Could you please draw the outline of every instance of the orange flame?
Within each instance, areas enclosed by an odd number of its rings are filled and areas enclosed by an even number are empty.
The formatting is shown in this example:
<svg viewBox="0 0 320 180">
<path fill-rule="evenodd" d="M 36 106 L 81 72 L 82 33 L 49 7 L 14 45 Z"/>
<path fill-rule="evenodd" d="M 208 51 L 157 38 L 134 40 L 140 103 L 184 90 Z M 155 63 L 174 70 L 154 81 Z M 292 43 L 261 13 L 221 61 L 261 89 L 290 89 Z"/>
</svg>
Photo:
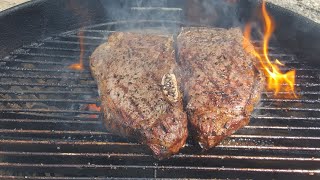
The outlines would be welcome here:
<svg viewBox="0 0 320 180">
<path fill-rule="evenodd" d="M 89 111 L 100 111 L 101 109 L 101 107 L 96 105 L 97 104 L 88 104 L 87 108 L 88 108 Z"/>
<path fill-rule="evenodd" d="M 80 43 L 80 52 L 79 63 L 72 64 L 68 66 L 69 69 L 78 70 L 84 70 L 83 62 L 84 50 L 84 46 L 83 31 L 80 31 L 78 34 L 79 39 Z"/>
<path fill-rule="evenodd" d="M 277 59 L 273 62 L 269 59 L 268 52 L 268 46 L 270 38 L 274 30 L 274 23 L 272 19 L 268 13 L 266 9 L 265 3 L 263 0 L 262 7 L 262 12 L 264 24 L 264 33 L 262 45 L 263 49 L 262 53 L 257 52 L 254 48 L 250 48 L 251 46 L 251 25 L 248 23 L 245 27 L 244 31 L 244 35 L 243 46 L 245 50 L 255 56 L 259 61 L 264 73 L 267 78 L 267 90 L 273 92 L 274 96 L 278 96 L 278 92 L 285 92 L 286 95 L 285 98 L 297 98 L 297 95 L 295 93 L 295 70 L 291 70 L 283 74 L 278 66 L 285 66 Z"/>
<path fill-rule="evenodd" d="M 91 111 L 100 111 L 101 109 L 101 107 L 96 105 L 97 104 L 88 104 L 87 107 L 88 110 Z M 92 114 L 88 116 L 90 117 L 88 118 L 97 118 L 98 116 L 99 115 Z"/>
</svg>

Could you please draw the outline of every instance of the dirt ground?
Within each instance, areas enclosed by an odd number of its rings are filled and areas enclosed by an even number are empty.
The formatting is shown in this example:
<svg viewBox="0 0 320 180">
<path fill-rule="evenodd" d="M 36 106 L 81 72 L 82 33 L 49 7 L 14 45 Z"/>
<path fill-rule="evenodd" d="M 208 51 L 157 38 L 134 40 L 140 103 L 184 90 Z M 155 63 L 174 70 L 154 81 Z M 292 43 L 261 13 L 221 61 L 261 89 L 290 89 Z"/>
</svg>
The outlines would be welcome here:
<svg viewBox="0 0 320 180">
<path fill-rule="evenodd" d="M 320 23 L 320 0 L 267 0 L 267 2 L 270 2 L 274 4 L 288 9 L 295 12 L 312 20 L 318 23 Z"/>
<path fill-rule="evenodd" d="M 2 11 L 9 8 L 22 3 L 29 1 L 30 0 L 0 0 L 0 11 Z"/>
</svg>

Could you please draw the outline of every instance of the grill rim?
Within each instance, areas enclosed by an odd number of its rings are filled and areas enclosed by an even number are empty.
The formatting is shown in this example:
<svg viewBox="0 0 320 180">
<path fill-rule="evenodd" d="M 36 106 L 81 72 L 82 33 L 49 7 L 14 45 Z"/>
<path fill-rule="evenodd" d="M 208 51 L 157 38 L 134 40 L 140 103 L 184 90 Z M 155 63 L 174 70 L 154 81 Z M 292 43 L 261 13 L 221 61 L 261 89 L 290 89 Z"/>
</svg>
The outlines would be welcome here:
<svg viewBox="0 0 320 180">
<path fill-rule="evenodd" d="M 22 141 L 17 142 L 21 144 L 29 144 L 27 143 L 33 144 L 31 143 L 38 144 L 44 144 L 46 143 L 52 145 L 52 144 L 69 145 L 74 145 L 74 142 L 70 141 L 62 142 L 64 141 L 54 141 L 50 142 L 46 141 L 38 141 L 28 142 L 24 140 L 20 140 Z M 267 147 L 259 146 L 257 147 L 253 146 L 250 148 L 258 150 L 262 148 L 274 150 L 282 150 L 287 151 L 294 150 L 295 148 L 286 147 L 282 147 L 276 148 L 271 146 Z M 313 173 L 318 175 L 319 171 L 315 170 L 305 171 L 294 170 L 291 172 L 296 172 L 298 175 L 301 171 L 302 173 L 303 174 L 308 175 L 309 173 Z M 248 148 L 248 146 L 243 147 L 239 146 L 229 145 L 222 145 L 218 148 L 222 149 L 225 148 L 230 148 L 230 149 L 234 148 L 238 148 L 243 149 Z M 160 169 L 162 168 L 157 165 L 150 165 L 152 166 L 148 166 L 148 168 L 155 169 L 154 172 L 153 172 L 155 177 L 157 177 L 157 172 L 155 172 L 157 170 L 162 170 Z M 300 150 L 305 151 L 316 151 L 320 149 L 318 148 L 309 148 L 311 149 L 301 148 L 297 147 L 296 149 Z M 232 171 L 236 171 L 235 169 L 231 169 L 218 167 L 215 167 L 215 170 L 220 171 L 227 171 L 227 173 L 230 169 Z M 269 176 L 273 176 L 271 175 L 277 172 L 271 169 L 272 170 L 266 170 L 267 173 L 270 173 Z M 0 144 L 6 143 L 7 142 L 10 144 L 15 144 L 5 140 L 0 140 Z M 142 146 L 136 143 L 131 143 L 132 146 L 137 146 L 139 147 Z M 81 143 L 77 143 L 82 145 L 85 144 L 93 144 L 89 142 L 85 142 Z M 316 118 L 307 118 L 305 119 L 312 120 L 319 120 Z M 92 165 L 88 165 L 88 168 L 92 167 L 96 167 L 98 166 Z M 192 168 L 191 166 L 190 169 L 196 170 L 198 168 L 196 167 Z M 0 179 L 2 178 L 6 178 L 6 176 L 1 176 L 0 174 Z M 45 177 L 48 179 L 52 179 L 55 177 Z M 83 166 L 83 164 L 79 165 L 81 166 L 77 166 L 78 168 Z M 113 168 L 117 166 L 109 166 L 108 167 Z M 127 143 L 123 143 L 122 145 L 128 145 Z M 112 143 L 112 142 L 108 144 L 118 144 L 116 143 Z M 108 143 L 101 143 L 102 145 Z M 288 119 L 293 119 L 289 117 L 288 117 Z M 21 164 L 22 167 L 25 164 Z M 100 166 L 102 167 L 106 167 L 108 166 Z M 20 176 L 16 176 L 17 179 Z M 264 172 L 262 171 L 256 171 L 259 172 Z M 41 164 L 38 165 L 41 167 Z M 280 170 L 279 172 L 282 173 Z M 50 40 L 47 41 L 50 42 Z M 232 156 L 227 156 L 230 157 Z M 130 166 L 125 166 L 128 167 Z M 282 172 L 285 173 L 287 172 Z M 247 176 L 242 176 L 245 177 Z M 34 178 L 36 177 L 31 177 Z M 81 177 L 76 177 L 79 178 Z"/>
</svg>

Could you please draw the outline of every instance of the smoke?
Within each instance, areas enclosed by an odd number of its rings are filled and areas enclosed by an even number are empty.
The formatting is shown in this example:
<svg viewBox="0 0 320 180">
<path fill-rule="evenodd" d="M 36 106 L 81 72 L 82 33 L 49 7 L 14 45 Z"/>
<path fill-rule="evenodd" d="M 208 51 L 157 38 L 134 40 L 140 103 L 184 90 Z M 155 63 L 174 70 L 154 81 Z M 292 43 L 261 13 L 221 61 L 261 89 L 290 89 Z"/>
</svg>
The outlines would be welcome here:
<svg viewBox="0 0 320 180">
<path fill-rule="evenodd" d="M 163 30 L 178 30 L 182 24 L 182 26 L 201 26 L 224 27 L 228 28 L 231 27 L 239 26 L 241 23 L 238 17 L 237 10 L 240 3 L 236 0 L 101 0 L 105 10 L 107 21 L 127 21 L 128 23 L 119 27 L 114 27 L 122 30 L 125 29 L 134 30 L 132 29 L 143 30 L 150 28 L 159 28 Z M 148 23 L 138 23 L 143 21 L 148 21 Z M 107 29 L 111 31 L 116 29 Z"/>
<path fill-rule="evenodd" d="M 189 0 L 187 1 L 186 14 L 186 20 L 192 23 L 193 24 L 198 24 L 204 26 L 222 27 L 225 28 L 233 27 L 241 25 L 240 19 L 238 14 L 239 2 L 235 0 L 234 1 L 226 0 Z"/>
<path fill-rule="evenodd" d="M 174 19 L 176 18 L 176 14 L 173 14 L 166 10 L 166 7 L 168 11 L 169 6 L 168 0 L 135 0 L 131 1 L 125 0 L 104 0 L 102 2 L 106 10 L 106 14 L 108 18 L 109 19 L 114 21 L 125 20 L 157 20 L 155 19 L 169 20 L 169 18 Z"/>
<path fill-rule="evenodd" d="M 105 0 L 100 2 L 102 2 L 105 9 L 106 16 L 108 21 L 119 22 L 118 25 L 106 30 L 110 30 L 135 31 L 161 31 L 165 32 L 170 31 L 177 29 L 177 22 L 181 22 L 181 18 L 182 8 L 176 8 L 171 6 L 171 0 L 130 0 Z"/>
</svg>

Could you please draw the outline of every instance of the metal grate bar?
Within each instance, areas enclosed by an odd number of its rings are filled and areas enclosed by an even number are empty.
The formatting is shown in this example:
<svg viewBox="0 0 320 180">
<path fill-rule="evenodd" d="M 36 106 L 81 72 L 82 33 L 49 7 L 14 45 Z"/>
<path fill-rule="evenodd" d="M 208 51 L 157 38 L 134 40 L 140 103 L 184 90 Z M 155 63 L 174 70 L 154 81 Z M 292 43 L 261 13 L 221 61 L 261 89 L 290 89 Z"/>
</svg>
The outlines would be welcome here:
<svg viewBox="0 0 320 180">
<path fill-rule="evenodd" d="M 37 47 L 31 46 L 24 46 L 21 48 L 27 49 L 42 50 L 52 50 L 61 51 L 65 51 L 70 52 L 68 53 L 75 52 L 80 53 L 80 49 L 78 48 L 73 48 L 57 47 L 51 47 L 41 46 Z M 91 52 L 90 50 L 84 49 L 85 52 Z"/>
<path fill-rule="evenodd" d="M 253 126 L 248 125 L 248 126 L 243 127 L 246 129 L 272 129 L 287 130 L 320 130 L 320 127 L 304 127 L 288 126 Z"/>
<path fill-rule="evenodd" d="M 52 65 L 66 65 L 66 63 L 64 62 L 60 62 L 48 61 L 44 61 L 30 60 L 14 59 L 1 59 L 0 62 L 17 63 L 26 63 L 37 64 Z"/>
<path fill-rule="evenodd" d="M 320 92 L 318 91 L 300 91 L 295 93 L 298 95 L 320 95 Z M 262 94 L 271 95 L 275 94 L 272 92 L 262 92 Z M 290 93 L 288 92 L 280 92 L 277 94 L 281 95 L 285 95 Z"/>
<path fill-rule="evenodd" d="M 71 41 L 55 40 L 45 40 L 44 43 L 50 43 L 60 45 L 60 46 L 64 44 L 78 45 L 81 43 L 74 41 L 76 42 Z M 82 44 L 85 46 L 93 46 L 95 47 L 101 44 L 99 43 L 88 43 L 86 42 Z"/>
<path fill-rule="evenodd" d="M 320 103 L 320 100 L 308 99 L 261 99 L 261 102 L 282 102 L 297 103 L 312 103 L 310 104 Z"/>
<path fill-rule="evenodd" d="M 79 58 L 79 56 L 63 55 L 59 55 L 53 54 L 55 55 L 49 54 L 45 54 L 35 53 L 19 52 L 13 52 L 12 55 L 19 55 L 28 56 L 43 57 L 50 57 L 60 59 L 65 60 L 65 58 L 70 58 L 71 60 L 75 60 Z"/>
<path fill-rule="evenodd" d="M 288 108 L 283 108 L 279 107 L 281 108 L 275 107 L 257 107 L 256 109 L 262 110 L 277 111 L 307 111 L 316 112 L 320 112 L 320 109 L 310 108 L 292 108 L 294 107 Z"/>
<path fill-rule="evenodd" d="M 102 114 L 98 111 L 89 111 L 73 110 L 55 110 L 39 109 L 0 109 L 0 112 L 27 112 L 44 113 L 71 113 L 88 114 L 98 114 L 96 115 Z"/>
<path fill-rule="evenodd" d="M 136 146 L 141 147 L 142 145 L 138 143 L 128 142 L 106 142 L 88 141 L 82 141 L 64 140 L 66 141 L 58 140 L 14 140 L 16 141 L 0 139 L 0 144 L 40 144 L 44 144 L 65 145 L 86 145 L 105 146 L 109 145 L 126 146 Z"/>
<path fill-rule="evenodd" d="M 18 122 L 25 123 L 56 123 L 54 124 L 63 123 L 82 124 L 96 124 L 101 125 L 102 123 L 99 119 L 93 120 L 68 120 L 52 119 L 48 120 L 44 119 L 40 120 L 34 119 L 0 119 L 0 122 L 4 123 L 5 122 L 15 122 L 20 123 Z M 290 126 L 260 126 L 252 125 L 248 125 L 243 128 L 245 129 L 270 129 L 289 130 L 320 130 L 320 127 L 308 127 Z"/>
<path fill-rule="evenodd" d="M 289 57 L 293 58 L 296 57 L 292 54 L 280 53 L 269 53 L 268 56 L 273 57 Z M 263 54 L 259 54 L 262 56 L 263 56 Z M 281 61 L 282 63 L 282 60 Z"/>
<path fill-rule="evenodd" d="M 305 82 L 307 83 L 297 83 L 293 85 L 296 87 L 320 87 L 320 84 L 316 83 L 311 83 Z M 279 84 L 282 86 L 289 86 L 286 84 Z"/>
<path fill-rule="evenodd" d="M 98 119 L 94 120 L 64 120 L 54 119 L 48 120 L 42 119 L 44 120 L 28 119 L 0 119 L 0 122 L 15 122 L 32 123 L 64 123 L 81 124 L 99 124 L 99 125 L 103 123 L 99 120 Z M 88 119 L 87 117 L 86 119 Z"/>
<path fill-rule="evenodd" d="M 80 38 L 83 38 L 85 40 L 105 40 L 108 38 L 103 37 L 87 36 L 71 35 L 67 35 L 61 34 L 63 35 L 58 35 L 55 37 L 62 38 L 72 38 L 76 41 L 79 41 Z M 89 31 L 85 31 L 83 32 L 87 32 Z M 110 33 L 109 31 L 106 32 Z M 93 32 L 92 30 L 91 32 Z"/>
<path fill-rule="evenodd" d="M 88 29 L 84 29 L 86 30 L 81 30 L 81 32 L 90 32 L 88 33 L 92 32 L 96 32 L 105 34 L 109 34 L 117 31 L 107 30 L 100 30 Z"/>
<path fill-rule="evenodd" d="M 302 136 L 304 137 L 300 136 L 279 136 L 267 135 L 269 136 L 265 135 L 244 135 L 234 134 L 229 137 L 236 138 L 242 138 L 259 139 L 282 139 L 299 140 L 320 140 L 320 137 L 314 137 Z"/>
<path fill-rule="evenodd" d="M 314 147 L 295 147 L 289 146 L 291 147 L 281 146 L 248 146 L 230 145 L 219 145 L 215 147 L 218 148 L 224 148 L 241 149 L 250 149 L 267 150 L 289 150 L 306 151 L 316 151 L 316 152 L 320 150 L 320 148 Z"/>
<path fill-rule="evenodd" d="M 79 85 L 80 84 L 75 85 L 65 84 L 53 84 L 49 83 L 45 84 L 35 83 L 25 83 L 11 82 L 5 83 L 7 82 L 0 82 L 0 85 L 5 86 L 32 86 L 49 87 L 58 87 L 75 88 L 95 88 L 97 87 L 96 84 L 89 84 L 83 85 L 85 84 Z"/>
<path fill-rule="evenodd" d="M 83 116 L 86 114 L 79 114 L 75 116 L 75 113 L 68 113 L 68 115 L 64 114 L 63 115 L 51 114 L 43 113 L 23 112 L 5 112 L 3 113 L 8 113 L 18 115 L 22 115 L 33 116 L 33 118 L 37 117 L 42 118 L 49 118 L 60 119 L 77 120 L 86 120 L 93 119 L 98 120 L 98 118 L 95 118 L 101 116 L 97 114 L 93 116 L 90 115 L 92 114 L 88 114 L 88 116 Z M 61 112 L 60 114 L 62 114 Z M 99 120 L 101 120 L 100 118 Z M 71 114 L 73 115 L 70 115 Z"/>
<path fill-rule="evenodd" d="M 284 67 L 280 67 L 279 69 L 284 71 L 288 71 L 294 69 L 297 71 L 295 72 L 306 71 L 309 73 L 312 72 L 319 72 L 320 70 L 320 69 L 314 68 L 294 68 Z M 263 70 L 262 68 L 261 70 Z"/>
<path fill-rule="evenodd" d="M 5 134 L 11 133 L 12 134 L 18 134 L 22 135 L 27 134 L 35 134 L 33 135 L 39 134 L 43 136 L 48 135 L 79 135 L 83 136 L 90 135 L 107 135 L 111 136 L 112 134 L 107 132 L 97 131 L 89 131 L 81 130 L 83 131 L 72 130 L 74 131 L 68 130 L 29 130 L 9 129 L 0 129 L 0 133 Z M 283 136 L 263 135 L 252 135 L 238 134 L 234 134 L 229 137 L 230 138 L 239 138 L 243 139 L 245 138 L 253 140 L 256 139 L 280 140 L 284 140 L 282 139 L 289 140 L 320 140 L 320 137 L 306 136 L 300 137 L 302 136 Z"/>
<path fill-rule="evenodd" d="M 276 121 L 281 120 L 304 120 L 319 121 L 320 119 L 319 117 L 296 117 L 290 116 L 290 117 L 274 116 L 268 116 L 258 115 L 260 116 L 255 116 L 251 118 L 257 119 L 261 119 L 276 120 Z"/>
<path fill-rule="evenodd" d="M 316 161 L 320 161 L 320 158 L 307 158 L 293 157 L 295 158 L 287 157 L 274 157 L 256 156 L 244 156 L 238 155 L 240 156 L 236 156 L 212 155 L 204 155 L 186 154 L 180 154 L 178 155 L 174 155 L 173 158 L 191 158 L 208 159 L 206 158 L 213 159 L 230 159 L 251 160 L 268 160 L 287 161 L 310 161 L 314 162 Z"/>
<path fill-rule="evenodd" d="M 0 70 L 14 71 L 18 71 L 35 72 L 50 72 L 63 73 L 67 73 L 84 74 L 90 74 L 90 71 L 86 70 L 80 71 L 75 70 L 59 69 L 38 69 L 32 68 L 34 69 L 25 68 L 9 67 L 0 67 Z"/>
<path fill-rule="evenodd" d="M 70 146 L 77 149 L 70 149 L 70 153 L 75 153 L 79 151 L 77 148 L 94 148 L 89 152 L 99 152 L 103 153 L 108 152 L 111 150 L 112 152 L 131 154 L 137 152 L 144 154 L 146 153 L 150 155 L 150 151 L 146 151 L 145 146 L 138 143 L 123 141 L 122 142 L 118 140 L 105 142 L 106 141 L 99 141 L 77 140 L 68 139 L 60 140 L 62 139 L 39 140 L 31 140 L 17 139 L 13 141 L 9 139 L 0 139 L 1 147 L 10 147 L 11 151 L 14 151 L 14 149 L 19 149 L 22 147 L 30 147 L 32 151 L 38 150 L 31 148 L 36 145 L 40 146 L 50 146 L 54 148 L 53 150 L 56 151 L 58 150 L 54 147 L 65 146 Z M 274 152 L 270 155 L 275 155 L 281 151 L 288 156 L 292 156 L 291 152 L 295 152 L 302 151 L 298 154 L 305 154 L 310 157 L 319 156 L 320 147 L 305 147 L 293 146 L 289 146 L 261 145 L 246 145 L 244 141 L 241 144 L 241 139 L 231 139 L 234 141 L 239 141 L 239 144 L 234 144 L 230 145 L 225 143 L 216 146 L 214 150 L 209 151 L 214 154 L 218 151 L 226 155 L 235 151 L 239 150 L 244 151 L 249 151 L 251 152 L 256 151 L 255 154 L 259 154 L 263 156 L 263 153 L 268 153 L 265 151 L 270 151 Z M 194 148 L 192 145 L 187 145 L 186 149 L 190 149 L 189 153 L 193 154 Z M 100 148 L 106 148 L 103 152 L 97 150 Z M 130 148 L 128 149 L 121 149 L 123 148 Z M 316 142 L 312 141 L 314 143 L 318 143 Z M 113 151 L 112 150 L 117 150 Z"/>
<path fill-rule="evenodd" d="M 4 90 L 0 90 L 0 94 L 15 94 L 19 95 L 26 94 L 52 94 L 63 95 L 67 94 L 78 95 L 97 95 L 97 89 L 90 91 L 59 91 L 16 91 Z"/>
<path fill-rule="evenodd" d="M 128 165 L 101 165 L 79 164 L 37 164 L 15 163 L 0 163 L 0 167 L 27 167 L 48 168 L 98 168 L 123 169 L 121 168 L 127 169 L 131 168 L 136 169 L 161 169 L 159 170 L 171 169 L 180 170 L 178 169 L 195 170 L 217 171 L 222 171 L 251 172 L 249 171 L 256 172 L 265 172 L 276 173 L 274 172 L 283 173 L 299 173 L 305 174 L 316 173 L 320 173 L 320 170 L 314 170 L 292 169 L 269 169 L 247 168 L 236 168 L 214 167 L 204 167 L 182 166 L 150 166 Z"/>
<path fill-rule="evenodd" d="M 84 131 L 72 130 L 40 130 L 26 129 L 22 130 L 16 129 L 0 129 L 0 131 L 3 135 L 6 134 L 22 134 L 20 135 L 27 134 L 39 134 L 43 136 L 48 135 L 66 135 L 68 134 L 85 136 L 86 135 L 112 135 L 109 133 L 100 131 L 92 130 L 94 131 L 89 130 L 91 131 L 82 130 Z M 319 137 L 311 136 L 291 136 L 287 135 L 285 136 L 265 135 L 255 135 L 249 134 L 251 135 L 245 134 L 235 134 L 230 136 L 231 140 L 233 138 L 248 139 L 252 140 L 257 139 L 279 140 L 316 140 L 316 141 L 320 140 L 320 138 Z M 298 128 L 301 130 L 306 130 L 306 128 Z M 292 131 L 295 129 L 288 129 L 290 128 L 284 130 L 288 130 Z M 272 127 L 268 129 L 272 129 Z M 311 130 L 313 129 L 309 129 L 307 130 Z M 275 128 L 278 129 L 280 128 Z"/>
<path fill-rule="evenodd" d="M 114 157 L 124 158 L 129 157 L 152 157 L 151 155 L 147 154 L 142 154 L 130 153 L 126 154 L 122 153 L 61 153 L 39 152 L 12 152 L 0 151 L 0 155 L 7 155 L 22 156 L 20 155 L 26 156 L 24 155 L 31 156 L 59 156 L 66 157 L 70 156 L 83 157 L 83 156 L 88 157 L 109 157 L 107 158 Z M 176 159 L 185 158 L 207 159 L 230 159 L 251 160 L 269 160 L 290 161 L 306 161 L 319 162 L 320 158 L 309 158 L 293 157 L 295 158 L 289 157 L 282 157 L 254 156 L 233 156 L 227 155 L 229 156 L 219 155 L 206 155 L 186 154 L 176 154 L 178 155 L 173 155 L 172 158 L 178 158 Z"/>
<path fill-rule="evenodd" d="M 97 28 L 101 28 L 110 27 L 110 25 L 118 25 L 125 24 L 123 25 L 130 24 L 140 24 L 140 23 L 144 24 L 151 23 L 155 23 L 160 24 L 165 23 L 177 25 L 184 25 L 184 23 L 180 21 L 170 20 L 150 20 L 142 19 L 140 20 L 122 20 L 109 22 L 97 24 L 97 25 L 88 26 L 85 30 L 80 30 L 83 31 L 90 30 L 94 28 L 99 29 Z M 161 25 L 160 28 L 162 28 Z M 155 26 L 158 27 L 160 26 Z"/>
<path fill-rule="evenodd" d="M 17 130 L 7 129 L 0 129 L 0 133 L 11 133 L 28 134 L 39 134 L 43 135 L 50 134 L 52 135 L 57 134 L 67 135 L 69 134 L 84 135 L 82 136 L 89 135 L 109 135 L 111 136 L 112 134 L 107 132 L 89 131 L 79 131 L 73 130 L 75 131 L 71 131 L 63 130 L 65 131 L 53 130 L 23 130 L 15 129 Z"/>
<path fill-rule="evenodd" d="M 22 75 L 6 74 L 0 74 L 0 78 L 9 78 L 26 79 L 49 79 L 66 80 L 80 80 L 93 81 L 93 78 L 91 76 L 85 77 L 77 77 L 79 76 L 74 77 L 66 76 L 59 76 L 43 75 Z"/>
<path fill-rule="evenodd" d="M 268 50 L 271 51 L 279 51 L 282 49 L 280 47 L 272 46 L 268 47 Z M 263 49 L 263 47 L 259 46 L 257 46 L 253 48 L 257 49 L 255 50 L 262 51 Z"/>
<path fill-rule="evenodd" d="M 54 102 L 71 103 L 75 103 L 90 104 L 94 104 L 100 101 L 98 100 L 84 100 L 80 99 L 82 100 L 70 99 L 0 99 L 0 102 Z"/>
</svg>

